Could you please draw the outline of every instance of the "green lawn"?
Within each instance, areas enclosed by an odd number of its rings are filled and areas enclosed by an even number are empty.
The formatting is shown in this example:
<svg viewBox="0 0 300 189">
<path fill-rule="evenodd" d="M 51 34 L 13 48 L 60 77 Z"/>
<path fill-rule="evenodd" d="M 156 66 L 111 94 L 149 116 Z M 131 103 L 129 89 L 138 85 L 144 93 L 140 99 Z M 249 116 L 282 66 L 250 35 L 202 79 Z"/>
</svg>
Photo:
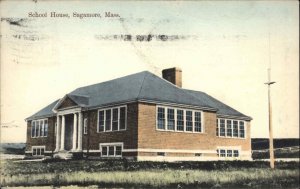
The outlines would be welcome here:
<svg viewBox="0 0 300 189">
<path fill-rule="evenodd" d="M 174 163 L 152 162 L 137 162 L 115 161 L 89 161 L 81 160 L 79 161 L 51 162 L 19 162 L 7 161 L 1 162 L 1 182 L 2 186 L 65 186 L 70 185 L 89 186 L 94 185 L 104 187 L 145 188 L 145 187 L 154 188 L 209 188 L 213 187 L 232 188 L 250 188 L 254 187 L 259 188 L 299 188 L 299 162 L 283 162 L 277 163 L 275 170 L 269 169 L 267 162 L 244 162 L 240 161 L 234 162 L 192 162 Z"/>
</svg>

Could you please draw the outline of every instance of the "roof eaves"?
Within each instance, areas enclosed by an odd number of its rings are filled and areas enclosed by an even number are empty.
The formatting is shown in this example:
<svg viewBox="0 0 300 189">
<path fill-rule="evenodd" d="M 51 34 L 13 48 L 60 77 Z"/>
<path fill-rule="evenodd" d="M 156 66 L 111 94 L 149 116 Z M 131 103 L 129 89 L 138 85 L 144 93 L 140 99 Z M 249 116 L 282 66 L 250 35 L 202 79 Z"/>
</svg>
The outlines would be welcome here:
<svg viewBox="0 0 300 189">
<path fill-rule="evenodd" d="M 244 116 L 230 115 L 221 114 L 217 114 L 217 117 L 220 118 L 234 119 L 238 119 L 250 121 L 254 119 L 253 118 L 249 116 Z"/>
<path fill-rule="evenodd" d="M 25 121 L 28 121 L 38 119 L 52 117 L 56 115 L 56 113 L 51 113 L 53 114 L 48 114 L 37 116 L 31 116 L 25 119 Z"/>
<path fill-rule="evenodd" d="M 191 104 L 184 104 L 171 102 L 165 101 L 154 100 L 146 99 L 138 99 L 138 102 L 144 102 L 156 104 L 163 105 L 175 106 L 176 108 L 176 106 L 180 107 L 193 108 L 191 109 L 195 108 L 195 109 L 211 111 L 216 112 L 218 109 L 210 107 L 200 106 L 195 105 Z"/>
</svg>

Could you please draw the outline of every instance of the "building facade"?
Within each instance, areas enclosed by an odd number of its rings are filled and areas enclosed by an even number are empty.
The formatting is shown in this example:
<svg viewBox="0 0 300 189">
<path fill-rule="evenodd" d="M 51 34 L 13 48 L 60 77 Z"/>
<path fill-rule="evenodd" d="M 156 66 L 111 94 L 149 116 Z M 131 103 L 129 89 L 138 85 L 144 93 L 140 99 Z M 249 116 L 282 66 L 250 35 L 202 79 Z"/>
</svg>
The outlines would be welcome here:
<svg viewBox="0 0 300 189">
<path fill-rule="evenodd" d="M 64 158 L 80 157 L 101 158 L 126 158 L 141 161 L 186 161 L 233 160 L 251 160 L 250 117 L 239 112 L 203 92 L 189 90 L 181 88 L 182 82 L 181 70 L 177 68 L 163 70 L 163 79 L 146 71 L 101 83 L 79 88 L 52 103 L 27 119 L 27 138 L 26 155 L 34 157 L 50 156 Z"/>
</svg>

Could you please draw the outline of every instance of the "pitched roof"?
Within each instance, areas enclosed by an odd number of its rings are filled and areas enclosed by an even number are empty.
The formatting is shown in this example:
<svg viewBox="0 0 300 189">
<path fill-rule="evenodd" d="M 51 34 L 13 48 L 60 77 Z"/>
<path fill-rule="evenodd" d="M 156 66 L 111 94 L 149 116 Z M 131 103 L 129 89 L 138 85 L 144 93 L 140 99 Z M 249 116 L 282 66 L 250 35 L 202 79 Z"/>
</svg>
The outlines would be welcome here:
<svg viewBox="0 0 300 189">
<path fill-rule="evenodd" d="M 58 99 L 42 109 L 36 113 L 26 119 L 37 119 L 43 117 L 47 117 L 54 116 L 55 114 L 52 110 L 55 105 L 59 102 L 59 99 Z"/>
<path fill-rule="evenodd" d="M 216 108 L 218 109 L 217 114 L 220 115 L 228 115 L 232 116 L 243 117 L 250 120 L 252 118 L 241 113 L 229 106 L 216 99 L 209 95 L 205 93 L 204 92 L 191 90 L 183 89 L 200 100 L 204 101 L 211 106 Z"/>
<path fill-rule="evenodd" d="M 171 103 L 195 106 L 213 111 L 217 111 L 221 114 L 225 113 L 226 114 L 240 116 L 245 116 L 237 111 L 209 96 L 201 92 L 192 91 L 180 88 L 173 84 L 147 71 L 143 71 L 138 73 L 112 80 L 96 84 L 78 88 L 66 95 L 69 97 L 80 106 L 90 108 L 125 102 L 131 101 L 144 100 L 166 103 Z M 53 109 L 58 101 L 56 101 L 48 106 L 27 119 L 32 119 L 43 116 L 54 114 Z"/>
</svg>

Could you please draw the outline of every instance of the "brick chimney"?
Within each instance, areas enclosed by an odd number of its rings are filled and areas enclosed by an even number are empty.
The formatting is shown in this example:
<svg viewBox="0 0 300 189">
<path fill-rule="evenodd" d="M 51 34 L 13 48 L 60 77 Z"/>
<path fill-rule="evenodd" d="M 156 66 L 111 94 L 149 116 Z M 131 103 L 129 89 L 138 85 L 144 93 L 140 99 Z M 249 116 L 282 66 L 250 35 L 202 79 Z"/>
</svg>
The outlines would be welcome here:
<svg viewBox="0 0 300 189">
<path fill-rule="evenodd" d="M 175 68 L 171 68 L 162 70 L 162 77 L 166 80 L 181 88 L 182 86 L 182 70 L 180 68 L 174 67 Z"/>
</svg>

